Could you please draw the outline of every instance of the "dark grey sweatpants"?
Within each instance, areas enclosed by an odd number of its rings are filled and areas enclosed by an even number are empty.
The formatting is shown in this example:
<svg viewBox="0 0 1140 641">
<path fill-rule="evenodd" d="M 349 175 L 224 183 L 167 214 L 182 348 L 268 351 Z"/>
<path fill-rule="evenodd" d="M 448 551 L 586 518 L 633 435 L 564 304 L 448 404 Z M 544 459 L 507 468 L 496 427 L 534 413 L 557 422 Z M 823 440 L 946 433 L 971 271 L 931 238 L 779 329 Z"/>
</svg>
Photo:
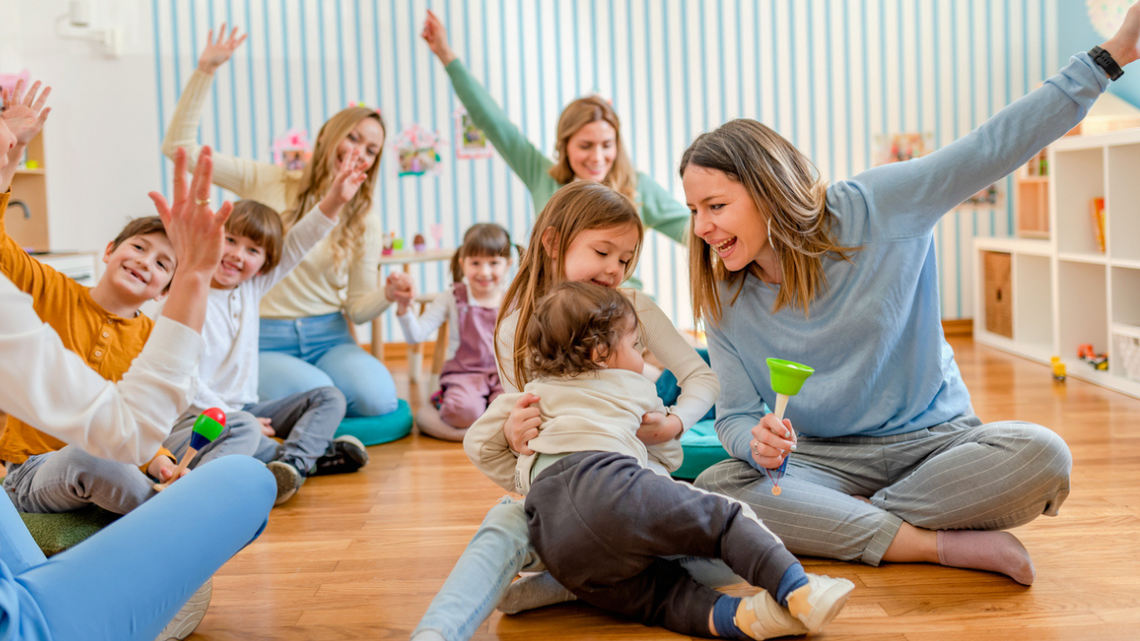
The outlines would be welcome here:
<svg viewBox="0 0 1140 641">
<path fill-rule="evenodd" d="M 753 585 L 775 594 L 785 570 L 798 562 L 745 504 L 699 489 L 641 467 L 633 457 L 609 452 L 583 452 L 563 457 L 541 472 L 533 482 L 525 503 L 530 540 L 552 576 L 579 598 L 600 608 L 630 616 L 647 625 L 658 625 L 682 634 L 709 637 L 709 614 L 720 593 L 695 581 L 677 562 L 659 557 L 677 555 L 722 558 L 732 570 Z"/>
</svg>

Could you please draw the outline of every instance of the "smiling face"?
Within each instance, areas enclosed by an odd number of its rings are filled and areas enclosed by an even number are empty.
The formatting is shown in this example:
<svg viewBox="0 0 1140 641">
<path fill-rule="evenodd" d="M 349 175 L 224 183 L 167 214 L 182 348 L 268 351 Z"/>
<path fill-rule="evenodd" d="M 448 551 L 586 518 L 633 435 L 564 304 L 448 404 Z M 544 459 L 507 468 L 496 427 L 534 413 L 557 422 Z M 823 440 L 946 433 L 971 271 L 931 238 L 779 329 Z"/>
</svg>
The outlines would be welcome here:
<svg viewBox="0 0 1140 641">
<path fill-rule="evenodd" d="M 565 151 L 571 170 L 578 179 L 596 182 L 601 182 L 605 180 L 614 164 L 618 153 L 618 145 L 617 132 L 611 124 L 604 120 L 597 120 L 583 126 L 570 136 Z"/>
<path fill-rule="evenodd" d="M 365 117 L 356 124 L 340 142 L 335 151 L 335 156 L 337 167 L 347 157 L 354 148 L 357 152 L 357 171 L 367 172 L 375 163 L 381 154 L 385 140 L 384 131 L 379 122 L 374 117 Z"/>
<path fill-rule="evenodd" d="M 740 271 L 759 258 L 768 245 L 766 218 L 760 212 L 742 183 L 733 180 L 724 172 L 690 164 L 685 170 L 683 184 L 689 209 L 694 217 L 693 233 L 707 243 L 718 256 L 729 271 Z"/>
<path fill-rule="evenodd" d="M 266 263 L 267 257 L 265 249 L 258 243 L 246 236 L 234 234 L 227 232 L 225 236 L 225 244 L 222 260 L 212 278 L 211 286 L 220 289 L 231 289 L 259 274 Z"/>
<path fill-rule="evenodd" d="M 617 227 L 584 230 L 578 233 L 571 242 L 562 263 L 565 280 L 576 282 L 588 282 L 612 288 L 618 287 L 625 278 L 626 268 L 636 253 L 640 239 L 639 230 L 633 225 L 624 225 Z M 543 243 L 548 253 L 557 261 L 553 233 L 543 235 Z"/>
<path fill-rule="evenodd" d="M 149 233 L 129 237 L 115 247 L 113 242 L 108 244 L 102 260 L 108 265 L 100 283 L 109 285 L 119 300 L 139 305 L 162 295 L 172 279 L 176 265 L 175 252 L 165 233 Z"/>
<path fill-rule="evenodd" d="M 481 300 L 493 297 L 500 292 L 505 284 L 505 277 L 509 268 L 510 260 L 501 256 L 467 256 L 462 259 L 461 264 L 462 271 L 474 297 Z"/>
</svg>

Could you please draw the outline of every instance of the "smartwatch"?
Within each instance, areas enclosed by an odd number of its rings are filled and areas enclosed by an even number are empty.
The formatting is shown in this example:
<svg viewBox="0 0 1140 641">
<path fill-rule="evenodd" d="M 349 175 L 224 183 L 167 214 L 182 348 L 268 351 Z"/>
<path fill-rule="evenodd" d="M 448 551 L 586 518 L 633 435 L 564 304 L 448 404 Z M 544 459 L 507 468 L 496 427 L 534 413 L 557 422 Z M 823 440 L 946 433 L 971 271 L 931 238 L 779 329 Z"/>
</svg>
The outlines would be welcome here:
<svg viewBox="0 0 1140 641">
<path fill-rule="evenodd" d="M 1115 81 L 1123 75 L 1124 71 L 1112 57 L 1110 53 L 1098 46 L 1094 46 L 1088 53 L 1095 63 L 1105 71 L 1111 80 Z"/>
</svg>

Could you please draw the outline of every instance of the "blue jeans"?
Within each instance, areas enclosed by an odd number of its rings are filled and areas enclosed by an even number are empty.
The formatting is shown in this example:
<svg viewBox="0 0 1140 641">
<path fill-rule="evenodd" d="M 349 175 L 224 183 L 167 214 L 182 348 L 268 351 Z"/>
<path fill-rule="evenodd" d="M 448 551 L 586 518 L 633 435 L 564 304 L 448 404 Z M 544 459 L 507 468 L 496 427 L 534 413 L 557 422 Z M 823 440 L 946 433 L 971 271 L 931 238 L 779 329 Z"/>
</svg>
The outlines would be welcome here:
<svg viewBox="0 0 1140 641">
<path fill-rule="evenodd" d="M 519 571 L 541 571 L 545 569 L 529 540 L 524 503 L 505 496 L 499 503 L 490 509 L 481 525 L 429 607 L 412 636 L 426 630 L 435 631 L 450 641 L 466 641 L 496 608 L 507 588 Z M 713 587 L 742 582 L 720 559 L 685 557 L 680 562 L 696 580 Z"/>
<path fill-rule="evenodd" d="M 259 397 L 264 400 L 273 400 L 321 387 L 334 386 L 346 396 L 348 417 L 366 417 L 387 414 L 397 409 L 398 401 L 392 376 L 381 362 L 360 348 L 353 339 L 344 316 L 339 313 L 295 319 L 260 319 Z"/>
<path fill-rule="evenodd" d="M 273 477 L 263 464 L 249 457 L 230 456 L 207 463 L 122 518 L 75 547 L 45 560 L 7 497 L 0 497 L 0 626 L 0 638 L 16 640 L 30 639 L 132 641 L 152 641 L 195 591 L 228 560 L 263 531 L 277 491 Z"/>
</svg>

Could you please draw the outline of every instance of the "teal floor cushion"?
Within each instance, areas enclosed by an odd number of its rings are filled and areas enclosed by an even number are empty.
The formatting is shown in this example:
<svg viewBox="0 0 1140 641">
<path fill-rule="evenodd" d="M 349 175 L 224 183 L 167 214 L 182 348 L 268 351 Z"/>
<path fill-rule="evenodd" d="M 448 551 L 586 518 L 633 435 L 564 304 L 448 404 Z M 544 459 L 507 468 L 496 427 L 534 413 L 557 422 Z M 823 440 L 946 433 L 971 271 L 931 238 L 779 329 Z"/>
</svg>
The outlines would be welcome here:
<svg viewBox="0 0 1140 641">
<path fill-rule="evenodd" d="M 405 400 L 400 399 L 396 410 L 388 414 L 370 417 L 351 417 L 343 419 L 335 434 L 336 437 L 347 435 L 356 436 L 366 447 L 394 441 L 409 435 L 412 429 L 413 421 L 412 413 L 409 405 Z"/>
<path fill-rule="evenodd" d="M 672 476 L 679 479 L 690 480 L 695 479 L 701 472 L 715 464 L 731 457 L 722 446 L 716 433 L 713 420 L 702 420 L 694 425 L 682 435 L 680 439 L 684 455 L 683 462 L 679 469 L 673 472 Z"/>
<path fill-rule="evenodd" d="M 51 514 L 29 513 L 20 513 L 21 518 L 36 543 L 47 557 L 53 556 L 83 541 L 119 518 L 120 516 L 94 505 L 90 505 L 81 509 L 69 512 Z"/>
</svg>

